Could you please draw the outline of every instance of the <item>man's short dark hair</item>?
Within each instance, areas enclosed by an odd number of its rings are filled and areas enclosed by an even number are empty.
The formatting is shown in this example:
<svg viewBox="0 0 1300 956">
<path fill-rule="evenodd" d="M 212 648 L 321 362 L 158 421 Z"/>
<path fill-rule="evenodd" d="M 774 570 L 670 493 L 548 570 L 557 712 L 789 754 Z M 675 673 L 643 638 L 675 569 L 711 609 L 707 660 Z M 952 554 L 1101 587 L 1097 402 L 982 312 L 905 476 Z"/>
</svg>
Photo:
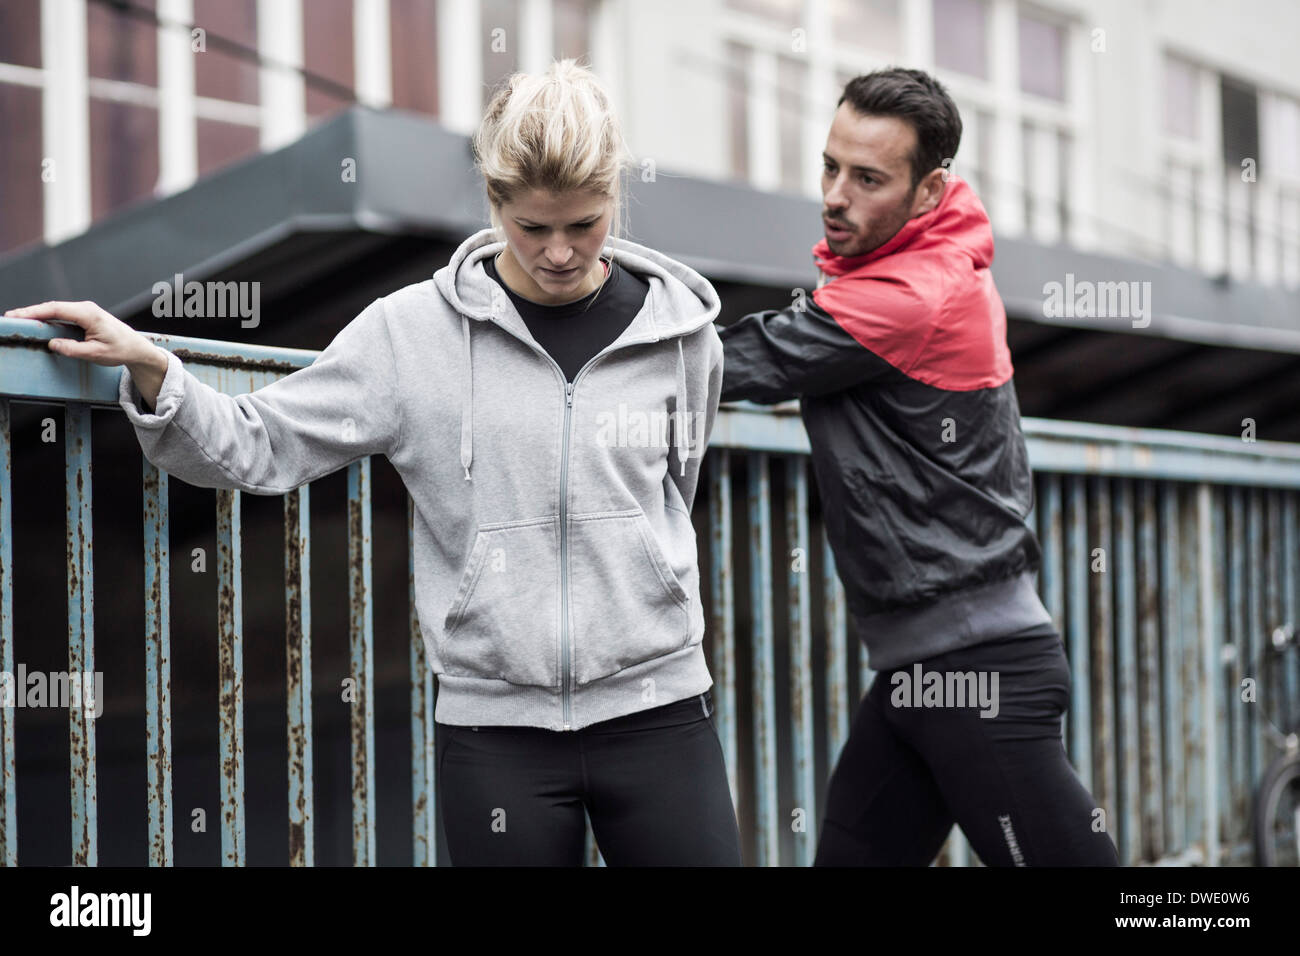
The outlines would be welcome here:
<svg viewBox="0 0 1300 956">
<path fill-rule="evenodd" d="M 909 123 L 916 131 L 917 143 L 911 157 L 913 189 L 932 170 L 943 165 L 944 159 L 954 159 L 961 138 L 962 122 L 956 106 L 942 85 L 925 71 L 896 67 L 890 67 L 853 78 L 845 87 L 837 105 L 847 102 L 858 113 L 864 115 L 895 116 Z"/>
</svg>

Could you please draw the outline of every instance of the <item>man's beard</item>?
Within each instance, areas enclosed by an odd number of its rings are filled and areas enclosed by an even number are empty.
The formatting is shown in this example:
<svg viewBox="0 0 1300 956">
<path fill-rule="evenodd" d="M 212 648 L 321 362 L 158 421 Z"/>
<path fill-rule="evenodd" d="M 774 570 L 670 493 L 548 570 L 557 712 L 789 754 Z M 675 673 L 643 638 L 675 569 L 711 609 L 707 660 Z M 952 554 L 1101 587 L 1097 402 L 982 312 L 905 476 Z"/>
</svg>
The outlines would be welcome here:
<svg viewBox="0 0 1300 956">
<path fill-rule="evenodd" d="M 887 218 L 875 220 L 865 235 L 856 233 L 848 242 L 831 243 L 828 238 L 828 244 L 835 255 L 847 258 L 861 256 L 873 251 L 891 240 L 911 218 L 909 212 L 915 196 L 916 188 L 914 185 L 907 195 L 893 209 Z"/>
</svg>

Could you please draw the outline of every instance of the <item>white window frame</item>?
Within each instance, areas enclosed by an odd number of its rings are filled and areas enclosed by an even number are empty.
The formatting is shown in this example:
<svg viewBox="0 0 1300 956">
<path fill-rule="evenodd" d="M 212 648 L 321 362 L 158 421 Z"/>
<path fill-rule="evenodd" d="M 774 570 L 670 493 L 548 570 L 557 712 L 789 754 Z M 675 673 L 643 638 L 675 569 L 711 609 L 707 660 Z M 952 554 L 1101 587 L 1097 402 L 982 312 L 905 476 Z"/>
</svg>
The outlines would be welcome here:
<svg viewBox="0 0 1300 956">
<path fill-rule="evenodd" d="M 1165 48 L 1160 51 L 1160 93 L 1152 102 L 1152 120 L 1160 141 L 1159 167 L 1155 172 L 1156 180 L 1168 183 L 1162 207 L 1162 236 L 1168 257 L 1177 264 L 1215 275 L 1225 272 L 1228 266 L 1224 220 L 1226 196 L 1226 172 L 1222 160 L 1219 73 L 1183 50 Z M 1175 58 L 1190 66 L 1195 72 L 1197 87 L 1197 136 L 1190 138 L 1167 131 L 1164 122 L 1165 108 L 1164 73 L 1166 58 Z M 1181 233 L 1194 222 L 1194 240 L 1191 247 Z"/>
</svg>

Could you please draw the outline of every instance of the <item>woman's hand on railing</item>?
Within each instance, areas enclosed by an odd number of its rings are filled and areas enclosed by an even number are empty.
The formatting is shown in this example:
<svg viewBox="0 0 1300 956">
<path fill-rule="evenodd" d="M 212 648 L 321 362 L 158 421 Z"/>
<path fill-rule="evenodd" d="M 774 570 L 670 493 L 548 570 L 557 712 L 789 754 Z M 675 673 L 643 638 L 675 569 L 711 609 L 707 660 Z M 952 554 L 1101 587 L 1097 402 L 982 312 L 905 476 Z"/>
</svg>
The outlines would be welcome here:
<svg viewBox="0 0 1300 956">
<path fill-rule="evenodd" d="M 6 311 L 5 316 L 77 325 L 84 331 L 84 340 L 67 337 L 49 339 L 49 350 L 59 355 L 83 360 L 104 366 L 126 365 L 148 408 L 152 410 L 167 369 L 168 353 L 151 342 L 144 336 L 91 301 L 71 302 L 53 301 Z"/>
</svg>

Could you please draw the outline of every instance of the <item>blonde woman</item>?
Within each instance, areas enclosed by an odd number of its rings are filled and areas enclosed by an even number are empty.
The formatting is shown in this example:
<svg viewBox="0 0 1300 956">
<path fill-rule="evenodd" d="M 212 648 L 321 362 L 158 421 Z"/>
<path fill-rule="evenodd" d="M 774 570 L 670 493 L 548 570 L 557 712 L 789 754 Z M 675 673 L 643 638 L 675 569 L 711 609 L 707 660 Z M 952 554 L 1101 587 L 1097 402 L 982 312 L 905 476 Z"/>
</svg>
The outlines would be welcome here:
<svg viewBox="0 0 1300 956">
<path fill-rule="evenodd" d="M 739 865 L 739 835 L 712 712 L 696 545 L 690 512 L 722 382 L 722 349 L 713 325 L 720 303 L 711 285 L 695 271 L 655 251 L 616 237 L 629 155 L 606 95 L 588 69 L 565 59 L 540 76 L 515 74 L 493 99 L 473 143 L 494 226 L 467 238 L 434 277 L 376 300 L 344 328 L 312 365 L 252 393 L 229 397 L 197 381 L 179 360 L 92 303 L 45 303 L 5 314 L 79 324 L 85 339 L 53 338 L 51 351 L 103 365 L 124 365 L 119 398 L 149 461 L 190 484 L 279 495 L 374 453 L 390 459 L 415 501 L 416 606 L 427 655 L 439 681 L 436 709 L 437 796 L 452 864 L 574 865 L 581 862 L 586 815 L 609 865 Z"/>
</svg>

